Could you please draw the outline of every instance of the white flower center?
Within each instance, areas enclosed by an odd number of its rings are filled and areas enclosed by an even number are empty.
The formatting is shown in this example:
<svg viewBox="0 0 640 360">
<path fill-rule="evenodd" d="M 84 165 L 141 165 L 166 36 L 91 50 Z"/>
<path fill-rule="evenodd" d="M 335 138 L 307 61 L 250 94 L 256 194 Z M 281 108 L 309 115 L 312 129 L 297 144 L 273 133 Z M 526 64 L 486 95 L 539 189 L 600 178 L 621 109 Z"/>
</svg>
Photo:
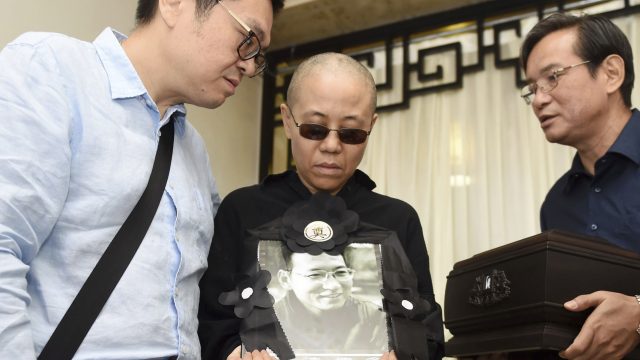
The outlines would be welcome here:
<svg viewBox="0 0 640 360">
<path fill-rule="evenodd" d="M 241 296 L 244 300 L 246 300 L 252 296 L 254 292 L 254 291 L 251 287 L 247 287 L 242 291 Z"/>
<path fill-rule="evenodd" d="M 402 303 L 401 303 L 404 308 L 410 311 L 414 309 L 414 305 L 409 301 L 407 300 L 403 300 Z"/>
</svg>

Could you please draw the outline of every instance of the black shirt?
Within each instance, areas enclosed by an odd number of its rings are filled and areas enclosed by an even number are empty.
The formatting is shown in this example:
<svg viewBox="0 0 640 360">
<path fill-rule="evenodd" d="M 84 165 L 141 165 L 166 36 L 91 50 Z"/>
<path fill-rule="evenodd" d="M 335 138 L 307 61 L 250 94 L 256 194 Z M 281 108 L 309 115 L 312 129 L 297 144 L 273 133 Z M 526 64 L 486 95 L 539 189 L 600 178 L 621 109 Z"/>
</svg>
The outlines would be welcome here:
<svg viewBox="0 0 640 360">
<path fill-rule="evenodd" d="M 281 216 L 293 204 L 310 198 L 311 194 L 293 170 L 276 175 L 268 176 L 261 184 L 239 189 L 227 195 L 221 204 L 215 219 L 214 237 L 208 260 L 209 266 L 200 283 L 201 296 L 199 314 L 199 335 L 202 347 L 202 356 L 203 360 L 216 359 L 224 360 L 233 349 L 240 345 L 239 329 L 240 321 L 233 313 L 233 309 L 219 304 L 218 299 L 220 293 L 233 289 L 236 283 L 235 274 L 243 272 L 241 266 L 244 250 L 245 231 L 256 228 Z M 429 269 L 429 260 L 420 222 L 416 211 L 409 205 L 403 201 L 372 192 L 376 184 L 365 174 L 358 169 L 337 195 L 345 201 L 347 208 L 358 213 L 361 221 L 395 231 L 413 267 L 418 279 L 418 289 L 422 297 L 432 303 L 432 309 L 427 320 L 428 326 L 430 359 L 441 359 L 444 352 L 444 341 L 441 308 L 435 301 Z"/>
<path fill-rule="evenodd" d="M 634 109 L 630 119 L 612 146 L 595 164 L 595 175 L 590 175 L 584 168 L 578 154 L 575 155 L 571 169 L 558 180 L 549 192 L 541 208 L 541 230 L 557 229 L 599 237 L 621 247 L 640 253 L 640 112 Z"/>
</svg>

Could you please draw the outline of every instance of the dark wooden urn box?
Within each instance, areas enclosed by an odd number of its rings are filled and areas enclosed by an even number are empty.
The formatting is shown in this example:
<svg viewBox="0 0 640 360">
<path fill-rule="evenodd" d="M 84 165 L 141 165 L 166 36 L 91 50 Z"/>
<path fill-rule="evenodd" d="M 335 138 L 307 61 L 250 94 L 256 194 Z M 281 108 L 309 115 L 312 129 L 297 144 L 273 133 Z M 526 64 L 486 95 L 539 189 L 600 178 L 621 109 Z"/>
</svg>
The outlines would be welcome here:
<svg viewBox="0 0 640 360">
<path fill-rule="evenodd" d="M 640 255 L 609 244 L 598 239 L 552 230 L 478 254 L 468 259 L 456 263 L 447 280 L 444 311 L 445 325 L 453 336 L 445 345 L 446 356 L 462 358 L 474 358 L 479 356 L 500 354 L 509 359 L 555 359 L 559 351 L 570 345 L 589 312 L 573 313 L 563 308 L 563 303 L 578 295 L 600 290 L 607 290 L 632 295 L 640 292 Z M 627 359 L 640 359 L 640 347 L 628 355 Z"/>
</svg>

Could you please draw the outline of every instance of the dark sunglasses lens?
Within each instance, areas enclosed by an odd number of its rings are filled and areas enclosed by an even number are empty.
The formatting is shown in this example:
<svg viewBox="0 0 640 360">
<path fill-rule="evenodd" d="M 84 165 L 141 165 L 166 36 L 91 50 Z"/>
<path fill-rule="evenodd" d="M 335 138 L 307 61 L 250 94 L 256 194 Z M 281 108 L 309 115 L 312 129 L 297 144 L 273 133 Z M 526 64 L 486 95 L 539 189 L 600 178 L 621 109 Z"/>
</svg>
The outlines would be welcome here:
<svg viewBox="0 0 640 360">
<path fill-rule="evenodd" d="M 346 144 L 361 144 L 366 140 L 367 136 L 367 132 L 361 129 L 340 129 L 338 132 L 339 137 L 342 142 Z"/>
<path fill-rule="evenodd" d="M 300 135 L 307 139 L 314 140 L 321 140 L 327 137 L 330 130 L 323 126 L 315 124 L 300 124 L 299 127 Z"/>
</svg>

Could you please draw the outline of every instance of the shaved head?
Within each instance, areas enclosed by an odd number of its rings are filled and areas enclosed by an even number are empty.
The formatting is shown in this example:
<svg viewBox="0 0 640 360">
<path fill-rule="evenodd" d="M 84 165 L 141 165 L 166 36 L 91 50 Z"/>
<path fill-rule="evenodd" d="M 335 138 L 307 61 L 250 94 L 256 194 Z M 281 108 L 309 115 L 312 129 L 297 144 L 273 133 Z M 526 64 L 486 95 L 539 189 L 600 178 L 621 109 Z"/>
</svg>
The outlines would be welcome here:
<svg viewBox="0 0 640 360">
<path fill-rule="evenodd" d="M 304 91 L 304 86 L 302 86 L 306 78 L 313 74 L 320 73 L 332 73 L 338 75 L 343 76 L 345 81 L 362 81 L 368 90 L 369 94 L 363 94 L 363 96 L 370 96 L 371 112 L 374 113 L 377 105 L 376 87 L 375 82 L 369 70 L 360 63 L 351 57 L 340 53 L 323 53 L 311 57 L 301 63 L 295 71 L 287 91 L 287 102 L 289 106 L 293 106 L 300 91 Z"/>
</svg>

